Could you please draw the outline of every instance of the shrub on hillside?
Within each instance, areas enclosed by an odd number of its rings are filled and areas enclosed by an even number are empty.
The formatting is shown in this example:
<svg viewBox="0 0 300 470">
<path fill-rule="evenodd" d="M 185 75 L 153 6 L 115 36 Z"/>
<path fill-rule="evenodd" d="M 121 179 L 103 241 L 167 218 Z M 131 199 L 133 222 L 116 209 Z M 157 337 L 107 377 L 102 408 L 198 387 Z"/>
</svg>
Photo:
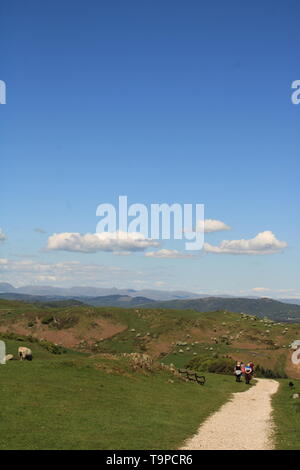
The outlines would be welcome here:
<svg viewBox="0 0 300 470">
<path fill-rule="evenodd" d="M 216 373 L 232 375 L 235 363 L 232 359 L 228 358 L 220 358 L 208 359 L 194 358 L 188 363 L 187 368 L 192 369 L 196 371 Z"/>
<path fill-rule="evenodd" d="M 41 323 L 47 325 L 53 322 L 54 318 L 53 316 L 47 316 L 43 318 L 42 317 Z"/>
<path fill-rule="evenodd" d="M 41 346 L 48 351 L 53 354 L 61 354 L 66 353 L 66 349 L 49 341 L 43 340 L 39 342 Z"/>
<path fill-rule="evenodd" d="M 277 378 L 287 378 L 287 376 L 284 370 L 277 370 L 275 371 L 271 369 L 265 368 L 259 365 L 257 365 L 255 369 L 255 374 L 257 377 L 272 378 L 276 379 Z"/>
</svg>

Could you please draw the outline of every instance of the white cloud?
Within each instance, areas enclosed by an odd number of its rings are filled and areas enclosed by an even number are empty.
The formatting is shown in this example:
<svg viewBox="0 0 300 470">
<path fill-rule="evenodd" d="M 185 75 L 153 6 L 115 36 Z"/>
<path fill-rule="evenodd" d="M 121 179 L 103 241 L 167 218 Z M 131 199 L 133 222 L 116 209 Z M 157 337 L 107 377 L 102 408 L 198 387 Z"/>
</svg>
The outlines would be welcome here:
<svg viewBox="0 0 300 470">
<path fill-rule="evenodd" d="M 261 287 L 256 287 L 251 289 L 256 292 L 266 292 L 271 290 L 269 288 Z"/>
<path fill-rule="evenodd" d="M 258 255 L 271 254 L 278 253 L 288 246 L 286 242 L 282 241 L 279 241 L 271 231 L 265 231 L 260 233 L 251 239 L 229 240 L 224 240 L 217 246 L 212 245 L 207 243 L 204 244 L 204 251 L 208 253 L 223 254 L 235 254 Z"/>
<path fill-rule="evenodd" d="M 1 242 L 5 241 L 7 237 L 6 236 L 1 227 L 0 229 L 0 242 Z"/>
<path fill-rule="evenodd" d="M 163 249 L 160 250 L 152 252 L 150 252 L 145 253 L 146 258 L 147 257 L 162 258 L 184 258 L 193 257 L 194 255 L 189 254 L 181 252 L 177 250 Z"/>
<path fill-rule="evenodd" d="M 59 250 L 88 253 L 94 253 L 98 251 L 117 252 L 128 252 L 143 251 L 149 247 L 154 247 L 159 246 L 158 242 L 145 237 L 143 234 L 134 232 L 130 233 L 119 231 L 117 232 L 107 232 L 91 234 L 69 233 L 64 233 L 54 234 L 48 238 L 47 250 Z"/>
<path fill-rule="evenodd" d="M 58 280 L 56 276 L 46 275 L 38 275 L 37 277 L 36 275 L 36 280 L 39 281 L 46 282 L 44 281 L 50 282 L 54 282 Z"/>
<path fill-rule="evenodd" d="M 205 219 L 204 224 L 204 232 L 207 233 L 222 231 L 229 230 L 231 229 L 231 227 L 221 221 L 212 219 Z M 199 225 L 197 225 L 197 227 L 198 229 Z"/>
<path fill-rule="evenodd" d="M 199 231 L 203 231 L 203 223 L 204 225 L 204 233 L 210 233 L 214 232 L 231 230 L 231 227 L 223 222 L 218 220 L 212 219 L 206 219 L 203 221 L 198 221 L 196 225 L 196 231 L 201 232 Z M 187 229 L 184 229 L 184 232 L 190 232 L 189 228 L 185 228 Z"/>
</svg>

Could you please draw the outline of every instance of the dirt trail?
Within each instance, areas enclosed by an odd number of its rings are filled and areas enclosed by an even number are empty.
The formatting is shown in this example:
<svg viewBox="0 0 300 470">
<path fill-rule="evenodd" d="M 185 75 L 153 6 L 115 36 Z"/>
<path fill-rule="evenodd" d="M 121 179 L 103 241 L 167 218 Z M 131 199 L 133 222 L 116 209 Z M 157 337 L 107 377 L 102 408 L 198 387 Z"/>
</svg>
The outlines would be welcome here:
<svg viewBox="0 0 300 470">
<path fill-rule="evenodd" d="M 234 393 L 231 400 L 221 407 L 219 411 L 210 416 L 200 427 L 196 435 L 185 442 L 182 450 L 269 450 L 274 448 L 272 436 L 273 427 L 271 397 L 277 391 L 279 384 L 277 381 L 268 379 L 256 379 L 257 383 L 245 392 Z"/>
</svg>

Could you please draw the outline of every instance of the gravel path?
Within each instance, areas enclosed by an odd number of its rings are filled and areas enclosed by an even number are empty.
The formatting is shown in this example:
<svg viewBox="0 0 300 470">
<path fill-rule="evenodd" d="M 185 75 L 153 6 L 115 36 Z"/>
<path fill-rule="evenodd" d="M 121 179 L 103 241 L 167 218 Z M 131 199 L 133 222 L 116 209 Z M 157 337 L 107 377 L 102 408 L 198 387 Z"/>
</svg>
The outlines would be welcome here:
<svg viewBox="0 0 300 470">
<path fill-rule="evenodd" d="M 279 384 L 277 381 L 268 379 L 257 379 L 256 385 L 251 386 L 248 391 L 244 392 L 234 393 L 231 400 L 221 407 L 219 411 L 210 416 L 200 427 L 196 435 L 186 441 L 181 450 L 273 450 L 272 433 L 273 426 L 272 415 L 271 396 L 277 391 Z"/>
</svg>

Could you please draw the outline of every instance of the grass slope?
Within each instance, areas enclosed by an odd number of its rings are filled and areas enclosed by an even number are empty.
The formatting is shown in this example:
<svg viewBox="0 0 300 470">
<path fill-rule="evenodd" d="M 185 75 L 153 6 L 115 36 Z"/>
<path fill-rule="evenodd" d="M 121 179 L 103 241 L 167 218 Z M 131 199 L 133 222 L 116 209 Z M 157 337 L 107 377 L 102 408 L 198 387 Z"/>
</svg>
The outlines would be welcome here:
<svg viewBox="0 0 300 470">
<path fill-rule="evenodd" d="M 208 298 L 175 300 L 165 301 L 158 301 L 143 305 L 143 308 L 158 308 L 184 310 L 192 310 L 200 312 L 204 312 L 222 310 L 239 313 L 245 313 L 251 315 L 255 315 L 261 318 L 266 317 L 277 321 L 294 322 L 300 322 L 300 305 L 296 305 L 282 302 L 267 298 L 254 299 L 244 298 L 231 298 L 209 297 Z"/>
<path fill-rule="evenodd" d="M 193 359 L 202 362 L 225 357 L 247 361 L 253 359 L 255 363 L 279 372 L 286 370 L 290 377 L 300 378 L 300 369 L 291 365 L 289 344 L 300 337 L 300 324 L 285 324 L 224 311 L 201 313 L 196 311 L 155 309 L 97 307 L 50 302 L 46 305 L 0 300 L 0 334 L 7 344 L 7 352 L 16 355 L 18 346 L 23 345 L 31 347 L 34 357 L 32 362 L 11 361 L 0 367 L 2 393 L 0 397 L 0 449 L 176 449 L 194 433 L 207 416 L 226 402 L 232 392 L 245 389 L 245 384 L 236 384 L 233 377 L 206 373 L 207 383 L 203 386 L 184 382 L 159 365 L 172 363 L 183 368 Z M 295 390 L 290 390 L 286 380 L 280 380 L 281 387 L 274 399 L 277 447 L 283 449 L 300 449 L 300 402 L 291 398 L 292 392 L 300 392 L 300 382 L 293 379 Z M 157 362 L 152 372 L 134 372 L 127 357 L 120 354 L 134 352 L 150 354 Z M 48 343 L 37 338 L 60 343 L 67 348 L 66 353 L 59 355 L 51 354 Z"/>
<path fill-rule="evenodd" d="M 291 301 L 287 302 L 277 300 L 269 298 L 233 298 L 211 297 L 188 299 L 180 299 L 161 301 L 155 301 L 143 296 L 132 297 L 129 295 L 110 295 L 94 297 L 88 296 L 72 296 L 71 298 L 58 296 L 44 295 L 30 295 L 11 292 L 0 293 L 0 299 L 15 300 L 23 301 L 29 303 L 39 303 L 54 307 L 57 301 L 57 306 L 83 304 L 94 306 L 132 308 L 137 307 L 141 308 L 187 310 L 192 310 L 200 312 L 204 312 L 222 310 L 238 313 L 243 312 L 250 315 L 255 315 L 261 318 L 266 317 L 277 321 L 290 322 L 296 322 L 300 323 L 300 305 Z"/>
<path fill-rule="evenodd" d="M 220 407 L 237 387 L 232 377 L 208 374 L 205 387 L 185 382 L 162 370 L 145 374 L 133 372 L 125 358 L 105 356 L 87 357 L 79 353 L 69 352 L 60 356 L 51 355 L 37 344 L 32 345 L 34 358 L 32 362 L 11 361 L 0 367 L 2 390 L 0 397 L 0 449 L 176 449 L 197 430 L 198 426 L 211 413 Z M 7 351 L 16 354 L 19 342 L 7 341 Z M 238 384 L 239 390 L 246 390 L 245 384 Z M 169 383 L 170 377 L 175 383 Z"/>
<path fill-rule="evenodd" d="M 300 381 L 293 380 L 294 386 L 292 389 L 288 386 L 290 380 L 280 380 L 280 387 L 278 393 L 273 397 L 274 416 L 276 427 L 276 448 L 282 450 L 300 450 L 300 398 L 294 399 L 291 397 L 295 393 L 300 393 Z"/>
<path fill-rule="evenodd" d="M 166 363 L 173 363 L 179 367 L 183 367 L 195 357 L 205 361 L 210 358 L 228 356 L 235 360 L 254 361 L 254 363 L 283 374 L 288 366 L 287 375 L 300 379 L 300 370 L 291 367 L 289 344 L 300 337 L 300 324 L 285 324 L 256 318 L 251 316 L 221 311 L 203 313 L 187 310 L 143 309 L 128 309 L 112 307 L 95 307 L 84 305 L 66 305 L 61 303 L 53 305 L 30 304 L 16 301 L 0 300 L 0 332 L 9 331 L 18 336 L 29 335 L 84 352 L 117 354 L 121 353 L 144 352 Z"/>
</svg>

